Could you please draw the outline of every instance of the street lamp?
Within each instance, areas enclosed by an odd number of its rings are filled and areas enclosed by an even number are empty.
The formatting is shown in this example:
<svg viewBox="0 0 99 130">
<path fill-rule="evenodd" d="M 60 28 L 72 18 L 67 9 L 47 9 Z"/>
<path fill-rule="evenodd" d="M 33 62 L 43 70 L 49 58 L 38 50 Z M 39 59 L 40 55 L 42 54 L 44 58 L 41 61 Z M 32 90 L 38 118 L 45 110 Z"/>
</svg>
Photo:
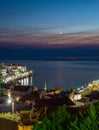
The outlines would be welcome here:
<svg viewBox="0 0 99 130">
<path fill-rule="evenodd" d="M 13 115 L 14 112 L 14 106 L 15 108 L 14 100 L 8 99 L 8 104 L 11 104 L 11 111 Z"/>
<path fill-rule="evenodd" d="M 8 104 L 11 104 L 11 99 L 8 99 L 7 103 L 8 101 Z"/>
<path fill-rule="evenodd" d="M 14 112 L 14 107 L 15 105 L 13 99 L 12 101 L 12 115 Z"/>
</svg>

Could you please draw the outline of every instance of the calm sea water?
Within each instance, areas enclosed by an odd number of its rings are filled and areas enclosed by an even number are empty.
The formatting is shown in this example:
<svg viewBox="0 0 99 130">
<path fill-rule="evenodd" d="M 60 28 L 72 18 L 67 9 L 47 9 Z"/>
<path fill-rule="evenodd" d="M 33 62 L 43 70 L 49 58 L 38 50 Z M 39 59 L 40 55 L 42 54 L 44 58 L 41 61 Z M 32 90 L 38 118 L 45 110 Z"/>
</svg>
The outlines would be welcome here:
<svg viewBox="0 0 99 130">
<path fill-rule="evenodd" d="M 33 85 L 38 87 L 39 88 L 43 88 L 44 86 L 44 82 L 46 81 L 48 89 L 58 87 L 62 87 L 64 89 L 69 89 L 75 87 L 79 87 L 83 85 L 85 85 L 92 81 L 92 80 L 99 79 L 99 61 L 2 61 L 3 63 L 8 64 L 14 63 L 19 64 L 26 65 L 28 70 L 33 70 L 35 74 L 35 77 L 33 79 Z"/>
</svg>

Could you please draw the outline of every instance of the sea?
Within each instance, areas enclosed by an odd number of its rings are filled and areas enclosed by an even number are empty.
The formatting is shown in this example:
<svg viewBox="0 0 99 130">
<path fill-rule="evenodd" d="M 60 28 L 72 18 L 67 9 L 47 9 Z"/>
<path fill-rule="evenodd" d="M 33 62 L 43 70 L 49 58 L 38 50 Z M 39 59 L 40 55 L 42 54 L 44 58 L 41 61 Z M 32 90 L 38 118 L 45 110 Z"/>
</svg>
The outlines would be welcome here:
<svg viewBox="0 0 99 130">
<path fill-rule="evenodd" d="M 27 66 L 27 70 L 32 70 L 34 73 L 35 74 L 33 78 L 33 86 L 35 86 L 39 88 L 40 89 L 44 88 L 45 82 L 46 82 L 47 89 L 60 88 L 60 87 L 64 89 L 64 90 L 68 90 L 72 88 L 78 88 L 84 86 L 86 86 L 88 83 L 93 81 L 94 80 L 98 80 L 99 78 L 99 61 L 42 61 L 32 60 L 34 61 L 26 60 L 27 61 L 19 60 L 8 60 L 4 61 L 0 61 L 8 65 L 13 64 L 13 63 L 21 65 L 25 65 Z"/>
</svg>

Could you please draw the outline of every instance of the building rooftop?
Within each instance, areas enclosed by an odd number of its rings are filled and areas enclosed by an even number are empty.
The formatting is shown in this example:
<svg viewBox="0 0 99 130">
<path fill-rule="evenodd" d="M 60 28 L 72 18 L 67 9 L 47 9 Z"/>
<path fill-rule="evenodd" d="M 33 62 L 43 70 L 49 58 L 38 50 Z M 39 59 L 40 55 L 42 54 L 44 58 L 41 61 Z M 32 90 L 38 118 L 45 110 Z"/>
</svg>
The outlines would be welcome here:
<svg viewBox="0 0 99 130">
<path fill-rule="evenodd" d="M 44 106 L 61 106 L 65 104 L 66 105 L 70 106 L 75 105 L 68 97 L 52 97 L 54 98 L 46 99 L 39 100 L 38 99 L 37 104 Z"/>
</svg>

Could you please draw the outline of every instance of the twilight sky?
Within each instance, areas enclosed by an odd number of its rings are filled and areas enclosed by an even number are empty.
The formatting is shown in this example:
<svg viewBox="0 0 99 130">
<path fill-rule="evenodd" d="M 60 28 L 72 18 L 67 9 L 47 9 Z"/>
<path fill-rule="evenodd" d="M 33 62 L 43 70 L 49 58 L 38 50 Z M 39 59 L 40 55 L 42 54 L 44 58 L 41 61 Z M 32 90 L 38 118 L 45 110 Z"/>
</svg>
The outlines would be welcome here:
<svg viewBox="0 0 99 130">
<path fill-rule="evenodd" d="M 30 57 L 34 59 L 43 57 L 43 58 L 47 57 L 51 58 L 68 59 L 93 59 L 98 59 L 99 57 L 99 4 L 99 0 L 0 0 L 0 53 L 1 59 L 11 58 L 19 59 L 25 56 L 26 58 Z M 82 53 L 85 52 L 86 50 L 86 53 Z"/>
</svg>

